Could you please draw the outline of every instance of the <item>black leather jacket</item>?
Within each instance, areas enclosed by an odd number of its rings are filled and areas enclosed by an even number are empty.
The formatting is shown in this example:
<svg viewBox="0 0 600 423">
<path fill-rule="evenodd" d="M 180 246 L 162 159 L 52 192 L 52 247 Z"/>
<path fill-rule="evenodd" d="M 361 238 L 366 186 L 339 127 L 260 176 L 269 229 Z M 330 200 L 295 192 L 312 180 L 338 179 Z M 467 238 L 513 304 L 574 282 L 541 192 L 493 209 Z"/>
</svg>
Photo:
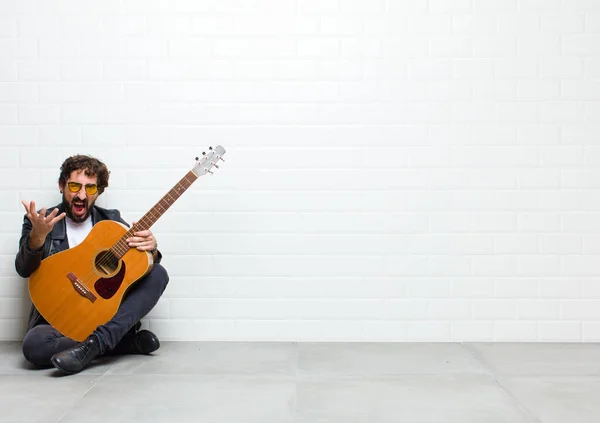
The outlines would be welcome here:
<svg viewBox="0 0 600 423">
<path fill-rule="evenodd" d="M 32 229 L 31 221 L 25 216 L 23 222 L 21 235 L 19 243 L 19 250 L 16 256 L 15 263 L 15 267 L 18 274 L 23 278 L 27 278 L 40 266 L 41 260 L 51 255 L 69 248 L 66 227 L 65 218 L 56 223 L 52 230 L 47 236 L 44 245 L 39 249 L 34 251 L 29 248 L 29 236 Z M 97 206 L 93 206 L 91 214 L 93 225 L 102 220 L 111 220 L 120 222 L 129 227 L 130 225 L 122 219 L 119 211 L 114 209 L 105 209 Z M 33 305 L 30 312 L 27 328 L 27 331 L 44 320 L 38 311 Z M 58 207 L 58 214 L 60 214 L 65 210 L 62 204 L 48 209 L 47 214 Z M 159 263 L 162 257 L 159 251 L 158 256 L 154 262 Z"/>
</svg>

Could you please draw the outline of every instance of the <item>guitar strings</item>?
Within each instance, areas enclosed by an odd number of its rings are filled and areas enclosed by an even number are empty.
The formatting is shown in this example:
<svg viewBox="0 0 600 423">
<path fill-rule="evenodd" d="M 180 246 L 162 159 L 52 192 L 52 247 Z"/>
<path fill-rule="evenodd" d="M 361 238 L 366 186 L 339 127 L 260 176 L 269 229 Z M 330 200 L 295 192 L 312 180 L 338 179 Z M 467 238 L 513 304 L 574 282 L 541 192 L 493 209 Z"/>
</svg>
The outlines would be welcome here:
<svg viewBox="0 0 600 423">
<path fill-rule="evenodd" d="M 125 249 L 127 250 L 122 251 L 120 246 L 117 245 L 124 243 L 124 240 L 130 236 L 132 236 L 136 229 L 135 227 L 130 227 L 125 233 L 108 251 L 110 251 L 112 256 L 113 256 L 119 260 L 114 254 L 114 249 L 117 248 L 117 253 L 121 254 L 121 258 L 131 247 Z M 171 198 L 171 205 L 180 197 L 173 198 L 171 195 L 172 190 L 171 190 L 161 198 L 161 200 L 156 204 L 156 208 L 160 207 L 167 198 Z M 107 253 L 96 265 L 98 266 L 102 266 L 110 264 L 111 258 Z M 90 278 L 94 278 L 94 274 L 93 269 L 85 276 L 83 281 L 89 291 L 89 289 L 85 283 L 86 282 L 90 281 Z M 189 175 L 187 175 L 183 178 L 177 183 L 175 187 L 179 186 L 183 180 L 189 183 L 188 188 L 193 181 L 190 182 L 186 180 Z M 167 205 L 161 207 L 165 207 L 163 213 L 170 207 L 167 200 Z M 147 213 L 140 221 L 144 220 L 144 218 L 149 215 Z M 158 219 L 156 219 L 150 224 L 153 224 Z M 186 187 L 182 186 L 185 192 Z M 148 225 L 148 229 L 149 227 L 152 225 Z"/>
<path fill-rule="evenodd" d="M 167 197 L 170 197 L 172 201 L 165 208 L 158 217 L 147 228 L 151 227 L 166 210 L 186 191 L 199 176 L 191 170 L 178 181 L 172 189 L 163 196 L 155 206 L 156 207 L 160 205 Z M 128 230 L 109 250 L 114 257 L 114 253 L 111 251 L 116 247 L 118 249 L 117 244 L 121 243 L 134 232 L 130 232 L 134 229 L 133 227 L 128 229 Z M 217 161 L 221 160 L 221 156 L 217 152 L 215 161 L 211 156 L 215 156 L 214 152 L 205 157 L 206 161 L 215 166 Z M 97 264 L 98 266 L 109 265 L 111 258 L 107 253 Z M 85 282 L 94 277 L 94 266 L 91 271 L 86 275 L 82 281 L 86 289 L 90 290 Z M 171 195 L 174 189 L 182 184 L 182 192 L 177 192 L 178 195 L 174 199 Z M 123 252 L 119 260 L 126 254 L 129 248 Z M 141 218 L 140 221 L 150 214 L 151 211 Z M 188 186 L 183 185 L 184 181 Z M 187 180 L 191 177 L 191 181 Z M 117 252 L 121 253 L 120 250 Z"/>
<path fill-rule="evenodd" d="M 139 223 L 147 218 L 149 218 L 151 222 L 148 228 L 150 228 L 158 219 L 191 185 L 198 177 L 194 173 L 190 171 L 168 192 L 164 195 L 152 209 L 147 214 L 143 216 Z M 123 241 L 136 231 L 136 228 L 132 226 L 125 233 L 115 244 L 107 250 L 111 254 L 106 254 L 96 263 L 94 265 L 92 269 L 84 278 L 80 279 L 86 289 L 90 291 L 92 290 L 88 287 L 88 283 L 94 283 L 95 275 L 94 268 L 105 266 L 110 264 L 111 260 L 111 256 L 119 260 L 126 254 L 128 250 L 135 247 L 129 247 L 124 251 L 120 250 L 123 248 L 117 245 L 125 242 Z M 157 218 L 152 212 L 153 209 L 159 209 L 160 207 L 164 208 Z M 176 187 L 182 188 L 181 192 L 177 192 L 178 195 L 174 198 L 171 194 Z M 162 203 L 167 199 L 171 200 L 170 204 L 166 201 L 167 205 L 163 206 Z M 121 254 L 121 257 L 117 257 L 114 253 L 115 248 L 117 249 L 117 253 Z M 186 186 L 181 182 L 186 182 L 188 186 Z M 193 177 L 191 181 L 188 180 L 189 177 Z"/>
<path fill-rule="evenodd" d="M 90 290 L 87 283 L 93 283 L 97 280 L 97 276 L 94 271 L 94 268 L 98 268 L 104 266 L 110 266 L 112 259 L 120 260 L 132 247 L 126 247 L 120 245 L 125 243 L 125 239 L 133 235 L 138 228 L 133 226 L 122 235 L 120 239 L 107 250 L 108 254 L 104 254 L 102 258 L 98 262 L 93 264 L 92 270 L 81 280 L 86 289 Z M 155 220 L 147 227 L 149 228 L 157 219 L 151 211 L 143 217 L 140 222 L 144 221 L 146 217 L 150 217 L 150 221 Z M 160 205 L 167 196 L 167 194 L 157 203 L 156 208 L 159 208 Z M 167 206 L 165 210 L 169 207 Z"/>
</svg>

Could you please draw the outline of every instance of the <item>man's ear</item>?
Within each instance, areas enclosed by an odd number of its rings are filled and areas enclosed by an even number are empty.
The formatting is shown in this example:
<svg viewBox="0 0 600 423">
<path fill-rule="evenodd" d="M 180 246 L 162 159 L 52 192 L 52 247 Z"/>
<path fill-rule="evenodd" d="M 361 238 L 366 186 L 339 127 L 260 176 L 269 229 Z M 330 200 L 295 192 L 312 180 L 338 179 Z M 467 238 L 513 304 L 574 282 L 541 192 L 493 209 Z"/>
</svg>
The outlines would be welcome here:
<svg viewBox="0 0 600 423">
<path fill-rule="evenodd" d="M 62 195 L 64 187 L 64 186 L 59 182 L 58 187 L 59 187 L 59 191 Z"/>
</svg>

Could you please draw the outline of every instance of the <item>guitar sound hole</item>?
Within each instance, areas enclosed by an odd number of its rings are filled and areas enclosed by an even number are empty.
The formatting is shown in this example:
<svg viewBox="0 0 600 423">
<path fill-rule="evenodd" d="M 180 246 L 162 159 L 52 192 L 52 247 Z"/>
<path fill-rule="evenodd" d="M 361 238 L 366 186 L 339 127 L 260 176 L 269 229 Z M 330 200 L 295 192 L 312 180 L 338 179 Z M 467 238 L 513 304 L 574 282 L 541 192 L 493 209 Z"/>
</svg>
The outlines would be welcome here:
<svg viewBox="0 0 600 423">
<path fill-rule="evenodd" d="M 119 259 L 110 251 L 104 251 L 97 255 L 95 262 L 96 267 L 102 274 L 109 275 L 115 272 L 117 268 L 119 263 Z"/>
</svg>

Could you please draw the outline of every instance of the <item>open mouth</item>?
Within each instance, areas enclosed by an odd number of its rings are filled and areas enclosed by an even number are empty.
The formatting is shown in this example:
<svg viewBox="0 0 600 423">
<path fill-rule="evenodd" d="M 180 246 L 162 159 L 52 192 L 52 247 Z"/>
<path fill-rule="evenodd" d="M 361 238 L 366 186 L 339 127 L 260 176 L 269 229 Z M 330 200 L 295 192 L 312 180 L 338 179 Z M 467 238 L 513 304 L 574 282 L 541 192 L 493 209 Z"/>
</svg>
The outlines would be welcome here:
<svg viewBox="0 0 600 423">
<path fill-rule="evenodd" d="M 74 201 L 73 206 L 73 211 L 76 216 L 81 216 L 85 215 L 86 210 L 86 206 L 85 203 L 75 203 Z"/>
</svg>

